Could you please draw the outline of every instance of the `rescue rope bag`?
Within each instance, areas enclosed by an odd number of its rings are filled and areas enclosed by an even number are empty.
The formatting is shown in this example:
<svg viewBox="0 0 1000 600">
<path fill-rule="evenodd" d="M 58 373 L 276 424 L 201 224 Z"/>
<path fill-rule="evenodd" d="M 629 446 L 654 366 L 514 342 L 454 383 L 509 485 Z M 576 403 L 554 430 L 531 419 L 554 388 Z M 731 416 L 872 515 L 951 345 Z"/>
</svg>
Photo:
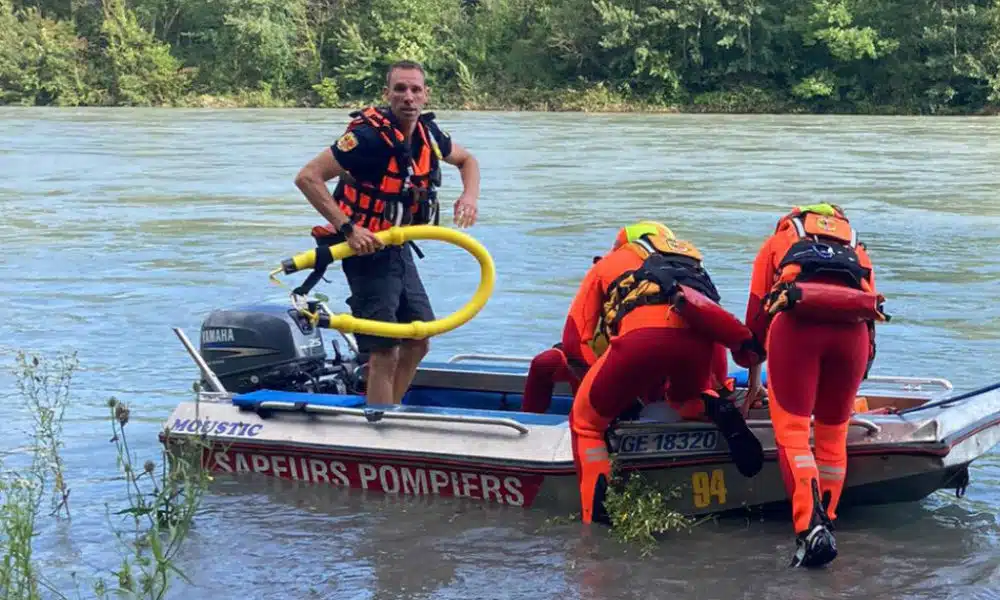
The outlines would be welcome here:
<svg viewBox="0 0 1000 600">
<path fill-rule="evenodd" d="M 881 295 L 839 285 L 814 282 L 782 282 L 772 293 L 775 297 L 768 310 L 772 315 L 785 310 L 791 310 L 797 316 L 801 316 L 813 321 L 856 323 L 868 321 L 887 322 L 892 318 L 881 309 L 884 299 Z"/>
<path fill-rule="evenodd" d="M 681 285 L 672 302 L 675 311 L 695 330 L 707 336 L 731 350 L 751 350 L 763 357 L 763 349 L 749 328 L 736 317 L 724 309 L 715 301 L 694 289 Z"/>
</svg>

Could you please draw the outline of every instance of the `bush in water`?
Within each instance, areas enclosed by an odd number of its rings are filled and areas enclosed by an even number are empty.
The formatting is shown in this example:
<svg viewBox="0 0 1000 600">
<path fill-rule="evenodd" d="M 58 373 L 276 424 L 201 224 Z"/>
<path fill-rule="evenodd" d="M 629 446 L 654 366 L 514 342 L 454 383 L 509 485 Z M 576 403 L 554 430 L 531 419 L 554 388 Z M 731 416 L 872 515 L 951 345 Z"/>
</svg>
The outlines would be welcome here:
<svg viewBox="0 0 1000 600">
<path fill-rule="evenodd" d="M 605 507 L 611 522 L 612 534 L 622 543 L 628 544 L 637 543 L 642 556 L 647 556 L 655 550 L 657 543 L 656 535 L 682 531 L 689 532 L 696 522 L 692 519 L 668 507 L 669 500 L 681 498 L 681 492 L 679 488 L 664 490 L 648 481 L 635 471 L 624 476 L 613 461 L 611 481 L 606 494 Z"/>
</svg>

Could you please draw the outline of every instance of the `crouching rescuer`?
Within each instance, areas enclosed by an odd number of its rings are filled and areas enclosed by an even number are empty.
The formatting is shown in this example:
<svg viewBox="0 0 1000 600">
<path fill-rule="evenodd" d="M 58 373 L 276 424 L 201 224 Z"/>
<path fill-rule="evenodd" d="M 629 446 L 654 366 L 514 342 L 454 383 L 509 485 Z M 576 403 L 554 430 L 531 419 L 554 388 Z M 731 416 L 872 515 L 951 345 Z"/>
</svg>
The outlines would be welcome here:
<svg viewBox="0 0 1000 600">
<path fill-rule="evenodd" d="M 790 566 L 812 567 L 827 564 L 838 556 L 832 527 L 846 478 L 848 425 L 859 387 L 869 371 L 875 354 L 874 324 L 889 319 L 882 310 L 883 297 L 876 292 L 872 260 L 842 210 L 828 203 L 796 208 L 779 220 L 774 233 L 762 244 L 753 267 L 746 320 L 758 338 L 766 340 L 770 415 L 773 423 L 783 481 L 792 504 L 796 550 Z M 732 356 L 744 368 L 760 362 L 760 356 L 737 351 Z M 814 416 L 815 456 L 810 448 L 810 420 Z"/>
<path fill-rule="evenodd" d="M 602 262 L 603 255 L 593 258 L 594 267 L 588 271 L 570 305 L 564 325 L 560 342 L 536 355 L 530 364 L 525 383 L 522 408 L 523 412 L 544 413 L 550 409 L 555 383 L 567 382 L 574 397 L 585 374 L 607 348 L 607 338 L 598 331 L 602 307 L 607 300 L 612 286 L 624 267 L 637 268 L 642 265 L 643 258 L 636 251 L 624 255 L 625 264 L 620 260 Z M 636 242 L 646 235 L 659 236 L 666 239 L 674 239 L 676 235 L 665 225 L 655 221 L 642 221 L 623 227 L 618 231 L 608 254 L 627 244 Z M 713 376 L 720 389 L 728 382 L 727 348 L 716 343 L 713 361 Z M 680 416 L 687 418 L 698 418 L 704 415 L 701 400 L 680 404 L 671 398 L 670 403 Z M 638 400 L 632 408 L 639 412 L 643 405 L 664 401 L 665 390 L 649 390 L 649 395 Z"/>
<path fill-rule="evenodd" d="M 594 263 L 583 285 L 593 284 L 592 272 L 611 279 L 604 294 L 577 294 L 590 299 L 590 306 L 579 313 L 597 314 L 595 331 L 603 349 L 581 381 L 570 414 L 570 426 L 584 522 L 608 521 L 602 502 L 610 476 L 610 464 L 605 435 L 613 421 L 633 406 L 637 398 L 661 395 L 666 386 L 672 402 L 682 405 L 692 401 L 704 404 L 704 413 L 719 429 L 727 441 L 733 459 L 743 476 L 752 477 L 760 471 L 763 461 L 761 444 L 749 429 L 737 407 L 728 400 L 720 398 L 711 385 L 717 344 L 751 355 L 763 352 L 748 328 L 719 305 L 719 295 L 702 263 L 702 254 L 693 245 L 658 231 L 637 236 Z"/>
<path fill-rule="evenodd" d="M 607 347 L 606 339 L 597 337 L 597 325 L 600 318 L 600 307 L 606 301 L 609 287 L 620 273 L 622 265 L 614 261 L 602 261 L 602 255 L 593 259 L 594 268 L 589 269 L 579 286 L 578 290 L 569 307 L 560 342 L 536 355 L 530 364 L 525 383 L 522 408 L 523 412 L 544 413 L 550 408 L 555 383 L 568 382 L 574 397 L 584 376 Z M 662 223 L 651 221 L 643 221 L 620 228 L 608 253 L 614 252 L 625 244 L 635 242 L 644 235 L 657 235 L 671 239 L 675 238 L 673 232 Z M 636 252 L 627 256 L 636 268 L 643 261 Z"/>
</svg>

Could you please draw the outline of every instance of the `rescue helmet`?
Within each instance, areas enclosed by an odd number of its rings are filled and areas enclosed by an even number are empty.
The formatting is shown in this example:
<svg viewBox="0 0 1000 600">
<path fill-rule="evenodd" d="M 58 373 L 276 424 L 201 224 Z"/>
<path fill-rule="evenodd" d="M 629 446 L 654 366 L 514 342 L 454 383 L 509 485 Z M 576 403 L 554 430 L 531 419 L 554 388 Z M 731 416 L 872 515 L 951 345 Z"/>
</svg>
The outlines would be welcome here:
<svg viewBox="0 0 1000 600">
<path fill-rule="evenodd" d="M 846 217 L 842 207 L 836 204 L 825 202 L 814 204 L 794 207 L 797 212 L 801 214 L 802 213 L 810 212 L 826 216 L 832 216 Z"/>
<path fill-rule="evenodd" d="M 613 250 L 617 249 L 627 243 L 631 243 L 636 241 L 645 235 L 661 235 L 670 240 L 675 239 L 675 235 L 667 226 L 661 223 L 653 221 L 641 221 L 624 227 L 622 227 L 619 231 L 615 239 Z"/>
</svg>

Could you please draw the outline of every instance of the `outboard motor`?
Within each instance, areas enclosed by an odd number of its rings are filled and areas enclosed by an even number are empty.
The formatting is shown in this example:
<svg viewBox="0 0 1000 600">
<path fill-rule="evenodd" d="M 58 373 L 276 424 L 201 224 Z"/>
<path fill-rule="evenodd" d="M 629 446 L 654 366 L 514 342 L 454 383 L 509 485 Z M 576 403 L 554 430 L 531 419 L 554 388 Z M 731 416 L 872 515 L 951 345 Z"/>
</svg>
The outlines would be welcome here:
<svg viewBox="0 0 1000 600">
<path fill-rule="evenodd" d="M 202 322 L 199 352 L 229 392 L 244 393 L 260 389 L 339 394 L 360 393 L 356 374 L 356 360 L 342 354 L 336 340 L 332 340 L 333 358 L 328 360 L 321 332 L 293 308 L 286 305 L 261 304 L 214 311 Z"/>
</svg>

